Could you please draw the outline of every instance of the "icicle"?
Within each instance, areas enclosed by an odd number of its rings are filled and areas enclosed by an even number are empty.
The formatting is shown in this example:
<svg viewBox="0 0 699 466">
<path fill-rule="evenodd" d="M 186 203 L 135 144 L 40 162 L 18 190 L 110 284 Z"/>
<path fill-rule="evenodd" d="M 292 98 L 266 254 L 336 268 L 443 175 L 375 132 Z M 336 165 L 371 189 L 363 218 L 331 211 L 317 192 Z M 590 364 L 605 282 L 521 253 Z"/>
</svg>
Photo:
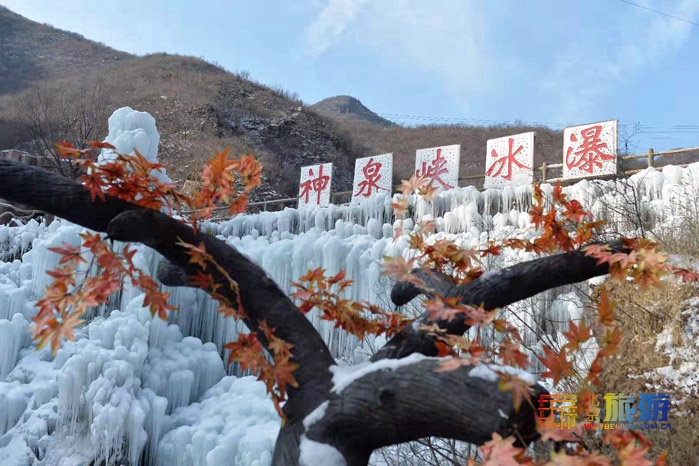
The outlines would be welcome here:
<svg viewBox="0 0 699 466">
<path fill-rule="evenodd" d="M 484 205 L 483 209 L 484 213 L 489 215 L 493 215 L 500 212 L 501 204 L 502 199 L 500 194 L 500 190 L 494 189 L 488 189 L 483 191 Z"/>
<path fill-rule="evenodd" d="M 29 323 L 21 314 L 15 314 L 11 321 L 6 319 L 0 319 L 0 381 L 5 379 L 5 378 L 15 366 L 20 351 L 28 343 L 29 337 L 28 331 Z"/>
</svg>

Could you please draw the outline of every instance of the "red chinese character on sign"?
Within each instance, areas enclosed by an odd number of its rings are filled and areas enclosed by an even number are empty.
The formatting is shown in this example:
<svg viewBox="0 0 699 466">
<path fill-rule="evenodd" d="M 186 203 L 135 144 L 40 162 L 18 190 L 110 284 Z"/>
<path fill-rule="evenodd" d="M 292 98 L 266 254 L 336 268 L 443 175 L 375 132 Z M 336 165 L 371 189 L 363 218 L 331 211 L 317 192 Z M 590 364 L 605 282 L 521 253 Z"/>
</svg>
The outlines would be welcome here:
<svg viewBox="0 0 699 466">
<path fill-rule="evenodd" d="M 314 179 L 314 175 L 313 168 L 310 168 L 308 173 L 309 179 L 300 185 L 301 191 L 298 198 L 304 198 L 304 203 L 308 204 L 310 192 L 312 191 L 316 192 L 317 198 L 316 205 L 320 205 L 321 193 L 327 188 L 330 178 L 328 175 L 323 175 L 323 165 L 319 165 L 319 170 L 318 177 Z"/>
<path fill-rule="evenodd" d="M 501 157 L 494 161 L 486 173 L 488 176 L 497 177 L 499 176 L 506 180 L 511 180 L 513 173 L 513 164 L 523 169 L 530 170 L 531 168 L 519 162 L 516 157 L 525 146 L 520 145 L 513 153 L 514 138 L 509 138 L 508 140 L 509 144 L 508 155 Z M 491 152 L 491 156 L 496 159 L 499 155 L 494 148 Z M 504 168 L 506 168 L 505 174 L 502 174 Z"/>
<path fill-rule="evenodd" d="M 441 157 L 441 147 L 437 151 L 436 158 L 427 167 L 427 163 L 423 161 L 421 171 L 419 168 L 416 172 L 417 177 L 424 177 L 429 181 L 429 185 L 432 186 L 436 180 L 445 189 L 450 189 L 454 187 L 448 184 L 440 178 L 440 175 L 447 173 L 449 171 L 446 167 L 447 159 Z"/>
<path fill-rule="evenodd" d="M 608 149 L 607 144 L 599 140 L 602 129 L 602 125 L 596 125 L 582 130 L 581 133 L 583 140 L 578 151 L 573 152 L 573 147 L 568 147 L 566 154 L 566 164 L 569 170 L 576 168 L 592 174 L 595 166 L 602 168 L 604 161 L 614 159 L 613 155 L 606 154 L 601 150 Z M 570 136 L 570 141 L 574 143 L 578 142 L 578 139 L 573 132 Z"/>
<path fill-rule="evenodd" d="M 359 190 L 353 196 L 357 196 L 361 195 L 367 199 L 372 193 L 372 189 L 376 189 L 377 193 L 380 190 L 384 190 L 388 191 L 388 189 L 378 186 L 378 182 L 382 177 L 380 173 L 379 173 L 382 167 L 381 163 L 377 162 L 372 158 L 370 158 L 367 164 L 363 167 L 362 171 L 365 179 L 359 183 Z"/>
</svg>

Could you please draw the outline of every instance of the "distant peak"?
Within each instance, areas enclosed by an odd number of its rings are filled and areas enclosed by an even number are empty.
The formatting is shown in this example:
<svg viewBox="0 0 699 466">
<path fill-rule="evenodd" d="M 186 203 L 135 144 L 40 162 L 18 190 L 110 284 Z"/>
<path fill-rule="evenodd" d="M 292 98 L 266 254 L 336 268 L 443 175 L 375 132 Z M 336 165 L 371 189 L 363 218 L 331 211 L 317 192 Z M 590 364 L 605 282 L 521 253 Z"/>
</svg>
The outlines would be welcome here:
<svg viewBox="0 0 699 466">
<path fill-rule="evenodd" d="M 330 97 L 314 104 L 310 108 L 327 117 L 335 119 L 348 119 L 385 126 L 391 126 L 395 124 L 381 117 L 369 109 L 357 98 L 347 95 L 341 95 Z"/>
</svg>

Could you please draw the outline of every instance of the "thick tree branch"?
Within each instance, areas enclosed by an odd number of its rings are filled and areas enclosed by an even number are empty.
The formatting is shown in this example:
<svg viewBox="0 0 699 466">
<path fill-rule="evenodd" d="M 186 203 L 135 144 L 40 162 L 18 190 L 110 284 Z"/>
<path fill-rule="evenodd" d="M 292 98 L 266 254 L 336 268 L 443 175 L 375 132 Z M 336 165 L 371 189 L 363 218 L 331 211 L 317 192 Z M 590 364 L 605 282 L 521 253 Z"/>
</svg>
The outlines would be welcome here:
<svg viewBox="0 0 699 466">
<path fill-rule="evenodd" d="M 562 254 L 540 258 L 518 264 L 498 271 L 488 272 L 476 280 L 461 286 L 454 286 L 441 296 L 445 298 L 460 298 L 460 303 L 481 306 L 486 310 L 497 309 L 530 297 L 548 289 L 579 282 L 608 273 L 608 264 L 598 265 L 596 259 L 586 256 L 581 252 L 570 252 Z M 438 352 L 433 339 L 416 324 L 405 328 L 385 345 L 372 359 L 400 358 L 416 352 L 434 357 Z M 404 304 L 427 290 L 439 291 L 445 288 L 443 277 L 432 278 L 416 268 L 415 273 L 426 282 L 424 289 L 420 289 L 410 284 L 399 283 L 392 293 L 392 300 L 397 304 Z M 442 320 L 431 322 L 428 318 L 429 313 L 423 313 L 417 320 L 418 324 L 434 323 L 451 334 L 461 335 L 469 328 L 466 324 L 467 316 L 461 314 L 450 321 Z M 614 248 L 620 248 L 620 243 L 609 243 Z"/>
<path fill-rule="evenodd" d="M 501 391 L 498 387 L 497 375 L 485 366 L 477 367 L 478 376 L 472 376 L 473 366 L 466 366 L 449 372 L 436 372 L 441 362 L 437 359 L 428 358 L 392 369 L 373 371 L 351 383 L 339 393 L 331 393 L 323 416 L 307 429 L 306 436 L 311 440 L 332 445 L 344 455 L 349 465 L 365 465 L 372 451 L 382 447 L 433 436 L 481 444 L 491 439 L 492 433 L 497 432 L 504 437 L 514 435 L 520 445 L 525 445 L 538 437 L 535 424 L 537 401 L 540 393 L 547 393 L 539 385 L 534 385 L 530 404 L 525 400 L 517 413 L 514 408 L 512 393 Z"/>
<path fill-rule="evenodd" d="M 445 296 L 456 286 L 451 278 L 435 270 L 428 270 L 420 268 L 416 268 L 410 272 L 424 283 L 424 287 L 418 287 L 414 284 L 410 282 L 399 282 L 394 285 L 391 292 L 391 300 L 397 306 L 401 306 L 406 304 L 420 294 L 425 294 L 429 296 Z"/>
<path fill-rule="evenodd" d="M 305 415 L 308 410 L 314 408 L 313 396 L 327 392 L 330 382 L 329 366 L 335 364 L 327 347 L 311 323 L 263 270 L 233 248 L 212 236 L 197 232 L 187 225 L 156 211 L 139 207 L 108 195 L 105 201 L 92 201 L 90 195 L 81 184 L 43 170 L 12 161 L 0 160 L 0 198 L 22 203 L 65 219 L 96 231 L 107 232 L 111 238 L 121 241 L 140 242 L 158 251 L 171 263 L 181 267 L 188 276 L 200 271 L 188 262 L 190 258 L 182 247 L 175 245 L 179 241 L 197 245 L 204 242 L 206 250 L 227 273 L 239 284 L 241 302 L 247 316 L 244 320 L 250 329 L 257 330 L 259 323 L 264 320 L 275 330 L 277 336 L 294 345 L 293 360 L 301 366 L 293 373 L 301 388 L 289 392 L 290 398 L 285 408 L 290 419 Z M 233 291 L 224 285 L 217 291 L 234 302 L 236 297 Z M 222 284 L 227 282 L 215 267 L 208 267 L 215 281 Z M 307 386 L 313 386 L 310 390 L 301 390 Z M 299 397 L 293 398 L 299 392 L 305 393 Z"/>
</svg>

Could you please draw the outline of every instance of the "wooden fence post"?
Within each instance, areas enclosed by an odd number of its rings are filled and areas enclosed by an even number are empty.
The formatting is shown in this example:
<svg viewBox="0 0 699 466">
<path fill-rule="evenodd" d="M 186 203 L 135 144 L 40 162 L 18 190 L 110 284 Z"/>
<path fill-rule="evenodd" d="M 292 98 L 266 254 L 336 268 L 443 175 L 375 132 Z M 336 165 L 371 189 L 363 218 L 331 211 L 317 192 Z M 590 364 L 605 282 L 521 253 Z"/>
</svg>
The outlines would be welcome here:
<svg viewBox="0 0 699 466">
<path fill-rule="evenodd" d="M 649 148 L 648 150 L 647 159 L 647 163 L 649 168 L 652 167 L 654 167 L 654 150 L 653 148 Z"/>
<path fill-rule="evenodd" d="M 542 183 L 546 182 L 547 176 L 547 165 L 545 161 L 544 161 L 541 166 L 540 169 L 542 173 L 542 179 L 541 181 Z"/>
</svg>

